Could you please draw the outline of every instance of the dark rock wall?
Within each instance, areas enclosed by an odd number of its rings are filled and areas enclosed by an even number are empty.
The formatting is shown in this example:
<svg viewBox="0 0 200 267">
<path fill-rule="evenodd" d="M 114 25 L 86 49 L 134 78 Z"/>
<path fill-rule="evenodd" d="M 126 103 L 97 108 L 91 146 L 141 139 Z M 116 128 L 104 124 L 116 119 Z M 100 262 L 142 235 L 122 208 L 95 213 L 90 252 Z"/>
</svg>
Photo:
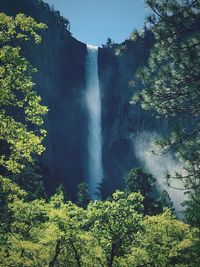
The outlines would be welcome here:
<svg viewBox="0 0 200 267">
<path fill-rule="evenodd" d="M 46 149 L 41 164 L 48 194 L 53 193 L 58 185 L 62 182 L 66 189 L 68 196 L 73 199 L 75 195 L 77 184 L 86 178 L 87 154 L 87 117 L 84 98 L 85 82 L 86 45 L 73 38 L 68 28 L 68 21 L 63 18 L 55 11 L 46 4 L 38 0 L 0 0 L 0 11 L 12 16 L 21 12 L 31 16 L 39 22 L 47 23 L 48 29 L 41 31 L 42 43 L 37 45 L 30 44 L 23 47 L 23 54 L 39 72 L 34 75 L 37 90 L 42 97 L 44 103 L 48 106 L 49 112 L 45 122 L 45 127 L 48 133 L 45 143 Z M 154 113 L 143 111 L 139 105 L 132 106 L 130 102 L 134 89 L 141 87 L 135 77 L 137 70 L 147 63 L 150 51 L 153 45 L 153 36 L 147 31 L 144 36 L 139 36 L 134 40 L 127 40 L 123 43 L 105 47 L 99 49 L 99 70 L 102 104 L 103 159 L 104 173 L 108 180 L 107 193 L 123 186 L 123 178 L 133 166 L 139 165 L 133 146 L 133 137 L 142 131 L 155 131 L 164 134 L 169 127 L 167 121 L 157 119 Z M 135 83 L 134 88 L 131 85 L 130 80 Z"/>
<path fill-rule="evenodd" d="M 36 0 L 2 0 L 0 3 L 0 11 L 12 16 L 20 12 L 31 16 L 39 22 L 47 23 L 48 28 L 41 31 L 42 39 L 42 43 L 38 45 L 32 45 L 28 44 L 23 47 L 23 54 L 31 63 L 35 67 L 39 70 L 34 76 L 37 90 L 42 97 L 44 104 L 48 106 L 49 112 L 45 123 L 45 127 L 48 133 L 45 141 L 46 151 L 43 155 L 42 168 L 46 182 L 46 188 L 49 193 L 53 193 L 58 185 L 62 182 L 65 186 L 69 197 L 73 198 L 76 187 L 80 180 L 84 179 L 86 158 L 85 149 L 87 131 L 86 127 L 87 123 L 84 101 L 82 101 L 85 87 L 85 68 L 86 46 L 72 37 L 59 13 L 52 10 L 48 5 Z"/>
<path fill-rule="evenodd" d="M 133 144 L 134 136 L 145 131 L 148 132 L 156 132 L 161 135 L 166 134 L 169 128 L 168 120 L 158 119 L 154 113 L 148 111 L 144 111 L 138 104 L 134 105 L 130 103 L 135 88 L 140 89 L 141 85 L 136 78 L 137 71 L 143 66 L 147 64 L 148 59 L 154 40 L 152 35 L 150 32 L 146 32 L 144 36 L 140 36 L 135 40 L 127 40 L 123 43 L 119 45 L 114 45 L 100 49 L 99 62 L 99 72 L 102 97 L 102 118 L 103 140 L 103 156 L 104 174 L 107 179 L 112 181 L 109 190 L 112 191 L 117 188 L 123 188 L 123 178 L 132 167 L 141 165 L 140 164 L 135 153 Z"/>
</svg>

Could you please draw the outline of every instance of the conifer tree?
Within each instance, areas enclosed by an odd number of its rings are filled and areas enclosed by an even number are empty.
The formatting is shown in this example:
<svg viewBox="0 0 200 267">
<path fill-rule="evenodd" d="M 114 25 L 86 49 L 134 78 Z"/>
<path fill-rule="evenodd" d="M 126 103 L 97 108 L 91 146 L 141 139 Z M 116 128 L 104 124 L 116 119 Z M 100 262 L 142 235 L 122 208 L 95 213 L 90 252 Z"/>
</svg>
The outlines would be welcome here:
<svg viewBox="0 0 200 267">
<path fill-rule="evenodd" d="M 155 37 L 155 44 L 152 50 L 147 67 L 143 68 L 140 72 L 138 77 L 143 82 L 143 90 L 135 95 L 135 99 L 141 101 L 142 105 L 145 109 L 153 109 L 161 116 L 169 118 L 174 118 L 176 122 L 174 129 L 170 136 L 157 142 L 162 148 L 164 154 L 171 150 L 176 151 L 178 158 L 184 162 L 185 171 L 176 175 L 175 179 L 181 180 L 190 198 L 195 199 L 195 204 L 200 210 L 200 199 L 199 195 L 200 181 L 200 121 L 200 58 L 200 0 L 177 1 L 157 0 L 147 0 L 146 2 L 153 11 L 153 13 L 148 19 L 150 25 L 150 29 L 153 33 Z"/>
</svg>

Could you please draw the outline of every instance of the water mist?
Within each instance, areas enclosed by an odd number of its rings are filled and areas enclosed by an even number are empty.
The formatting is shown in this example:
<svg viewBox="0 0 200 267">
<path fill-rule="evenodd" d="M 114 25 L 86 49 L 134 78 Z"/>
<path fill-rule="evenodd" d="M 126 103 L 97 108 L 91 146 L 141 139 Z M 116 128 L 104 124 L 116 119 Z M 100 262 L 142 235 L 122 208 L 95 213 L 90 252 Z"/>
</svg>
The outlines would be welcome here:
<svg viewBox="0 0 200 267">
<path fill-rule="evenodd" d="M 165 177 L 167 173 L 174 176 L 176 172 L 180 173 L 184 172 L 182 164 L 170 153 L 162 155 L 156 155 L 151 152 L 154 151 L 159 154 L 161 153 L 157 147 L 154 142 L 155 138 L 159 138 L 158 134 L 153 133 L 143 132 L 134 137 L 133 141 L 135 153 L 137 157 L 147 171 L 153 175 L 157 179 L 157 183 L 160 188 L 166 190 L 169 194 L 173 202 L 174 207 L 179 214 L 179 218 L 181 216 L 180 212 L 184 209 L 182 208 L 181 203 L 186 197 L 183 190 L 177 190 L 167 186 Z M 178 188 L 183 188 L 183 183 L 179 180 L 172 179 L 171 186 Z"/>
</svg>

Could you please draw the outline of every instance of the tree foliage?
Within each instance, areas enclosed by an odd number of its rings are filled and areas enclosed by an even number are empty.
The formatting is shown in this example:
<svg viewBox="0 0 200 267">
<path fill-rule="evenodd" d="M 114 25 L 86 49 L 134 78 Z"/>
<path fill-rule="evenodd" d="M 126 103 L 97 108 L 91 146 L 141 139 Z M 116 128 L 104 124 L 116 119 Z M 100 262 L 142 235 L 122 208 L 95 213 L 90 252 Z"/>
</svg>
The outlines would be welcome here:
<svg viewBox="0 0 200 267">
<path fill-rule="evenodd" d="M 200 208 L 199 190 L 200 184 L 199 176 L 200 170 L 199 168 L 200 164 L 200 133 L 199 129 L 200 105 L 200 97 L 199 93 L 200 87 L 200 30 L 199 32 L 200 22 L 199 18 L 200 12 L 200 0 L 176 1 L 171 1 L 161 0 L 163 1 L 146 0 L 147 3 L 154 12 L 148 19 L 151 25 L 150 29 L 153 33 L 155 37 L 155 44 L 150 56 L 148 65 L 140 71 L 139 78 L 143 83 L 143 90 L 136 95 L 135 99 L 140 100 L 144 109 L 154 109 L 159 114 L 168 118 L 174 117 L 176 122 L 172 134 L 166 138 L 158 141 L 158 144 L 163 148 L 163 153 L 167 153 L 171 149 L 177 152 L 178 158 L 184 162 L 185 172 L 177 174 L 175 178 L 181 180 L 190 197 L 195 198 L 195 204 Z M 194 224 L 197 225 L 198 218 Z"/>
<path fill-rule="evenodd" d="M 5 232 L 0 231 L 0 266 L 33 267 L 50 267 L 56 266 L 85 267 L 92 266 L 96 267 L 109 266 L 121 267 L 158 266 L 175 266 L 179 267 L 188 266 L 198 266 L 200 262 L 198 253 L 199 245 L 197 241 L 198 230 L 186 224 L 175 219 L 168 209 L 162 215 L 143 217 L 141 206 L 142 197 L 140 193 L 132 193 L 128 195 L 123 192 L 116 191 L 113 195 L 113 199 L 109 201 L 99 201 L 91 202 L 86 210 L 81 208 L 69 201 L 65 202 L 63 193 L 56 194 L 48 201 L 41 199 L 26 202 L 23 197 L 24 193 L 20 192 L 19 188 L 13 188 L 11 193 L 8 183 L 6 189 L 10 196 L 9 206 L 12 218 L 9 229 Z"/>
<path fill-rule="evenodd" d="M 32 17 L 27 17 L 23 14 L 19 14 L 14 18 L 8 16 L 0 12 L 0 106 L 0 169 L 1 173 L 0 178 L 0 215 L 1 219 L 0 230 L 3 244 L 11 245 L 18 242 L 18 238 L 14 236 L 11 230 L 13 224 L 21 225 L 25 231 L 31 224 L 31 217 L 29 223 L 27 218 L 23 225 L 18 219 L 14 217 L 16 214 L 11 205 L 16 202 L 16 205 L 23 198 L 33 198 L 34 193 L 38 194 L 39 185 L 36 181 L 32 180 L 32 192 L 32 196 L 28 194 L 20 188 L 18 184 L 5 177 L 6 176 L 20 183 L 23 178 L 28 179 L 30 175 L 33 180 L 33 167 L 27 162 L 32 163 L 34 155 L 40 155 L 44 150 L 42 141 L 46 133 L 41 127 L 43 123 L 43 117 L 47 112 L 47 107 L 41 105 L 41 98 L 34 89 L 34 85 L 31 75 L 36 71 L 21 54 L 21 47 L 24 42 L 40 43 L 41 38 L 37 31 L 45 28 L 45 24 L 37 23 Z M 1 257 L 11 253 L 10 249 L 5 247 L 2 252 Z M 26 189 L 29 191 L 31 182 L 28 180 Z M 13 261 L 16 256 L 16 264 L 18 264 L 16 255 L 13 255 Z M 11 262 L 4 266 L 12 266 Z M 39 176 L 35 174 L 35 179 Z M 19 173 L 23 170 L 20 177 Z M 14 250 L 13 253 L 19 253 Z M 26 177 L 21 178 L 24 174 Z M 26 203 L 27 208 L 30 206 Z M 23 242 L 27 242 L 25 239 Z"/>
<path fill-rule="evenodd" d="M 125 193 L 118 191 L 113 194 L 113 199 L 110 201 L 104 201 L 106 202 L 98 201 L 89 204 L 88 208 L 89 216 L 93 224 L 92 228 L 92 232 L 97 239 L 99 243 L 103 250 L 105 256 L 106 262 L 106 266 L 112 267 L 116 256 L 122 256 L 129 252 L 131 246 L 138 232 L 141 228 L 141 223 L 142 217 L 141 213 L 142 207 L 141 203 L 142 201 L 142 196 L 138 193 L 131 193 L 126 199 Z"/>
<path fill-rule="evenodd" d="M 144 231 L 139 238 L 143 248 L 148 252 L 148 256 L 149 266 L 161 266 L 165 267 L 170 266 L 195 266 L 199 260 L 199 257 L 195 263 L 195 259 L 190 260 L 193 253 L 195 240 L 193 239 L 195 234 L 195 230 L 191 230 L 189 226 L 180 221 L 176 220 L 169 210 L 165 210 L 165 212 L 159 215 L 150 217 L 151 216 L 146 217 L 144 221 Z"/>
<path fill-rule="evenodd" d="M 91 199 L 89 189 L 87 183 L 83 182 L 79 184 L 77 188 L 77 204 L 81 207 L 86 208 L 89 203 Z"/>
<path fill-rule="evenodd" d="M 36 70 L 29 63 L 26 59 L 21 56 L 21 49 L 20 44 L 31 40 L 38 44 L 41 40 L 41 38 L 37 31 L 45 28 L 45 24 L 37 23 L 30 17 L 20 14 L 13 18 L 1 13 L 0 16 L 0 32 L 1 30 L 0 40 L 1 44 L 0 49 L 0 131 L 1 153 L 0 158 L 0 165 L 4 167 L 8 171 L 16 173 L 20 171 L 24 166 L 24 162 L 27 161 L 32 162 L 32 154 L 40 154 L 45 150 L 41 143 L 45 135 L 45 130 L 39 128 L 43 122 L 43 117 L 47 112 L 47 107 L 41 105 L 41 98 L 34 89 L 34 84 L 31 76 Z"/>
<path fill-rule="evenodd" d="M 141 168 L 132 168 L 129 172 L 124 178 L 125 182 L 125 192 L 129 193 L 134 192 L 140 192 L 143 196 L 144 198 L 142 203 L 144 206 L 144 214 L 154 215 L 160 213 L 165 208 L 171 208 L 173 211 L 173 203 L 170 198 L 168 193 L 164 189 L 163 191 L 158 189 L 157 186 L 156 182 L 156 178 L 151 175 Z"/>
</svg>

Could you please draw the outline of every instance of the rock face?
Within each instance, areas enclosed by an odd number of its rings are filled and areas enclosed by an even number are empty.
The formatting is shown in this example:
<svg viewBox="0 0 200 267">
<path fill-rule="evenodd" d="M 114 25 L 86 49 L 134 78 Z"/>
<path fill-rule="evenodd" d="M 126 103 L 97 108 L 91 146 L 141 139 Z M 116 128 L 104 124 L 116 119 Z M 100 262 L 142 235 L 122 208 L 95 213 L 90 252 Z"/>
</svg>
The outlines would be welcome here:
<svg viewBox="0 0 200 267">
<path fill-rule="evenodd" d="M 53 193 L 58 185 L 62 182 L 66 189 L 68 196 L 73 199 L 75 195 L 77 184 L 86 178 L 87 146 L 88 122 L 84 98 L 85 88 L 85 75 L 86 45 L 78 41 L 71 36 L 69 29 L 69 22 L 40 0 L 1 0 L 0 5 L 0 11 L 12 16 L 20 12 L 33 17 L 39 22 L 47 23 L 48 28 L 41 32 L 43 42 L 39 45 L 23 46 L 23 55 L 39 70 L 33 77 L 36 84 L 36 89 L 42 97 L 43 101 L 49 108 L 49 112 L 45 122 L 45 127 L 48 133 L 46 140 L 46 151 L 43 155 L 41 164 L 48 193 Z M 147 62 L 150 50 L 153 44 L 153 36 L 147 31 L 144 36 L 139 36 L 134 40 L 127 40 L 119 45 L 105 46 L 99 50 L 99 72 L 101 92 L 102 108 L 103 158 L 104 175 L 107 179 L 106 185 L 108 194 L 115 189 L 123 186 L 123 176 L 134 166 L 140 165 L 133 147 L 134 136 L 144 131 L 152 131 L 156 130 L 162 133 L 168 128 L 167 124 L 155 118 L 154 114 L 142 110 L 138 105 L 134 106 L 130 104 L 133 89 L 130 83 L 131 80 L 135 82 L 135 87 L 140 88 L 140 84 L 135 80 L 136 71 Z"/>
<path fill-rule="evenodd" d="M 136 76 L 138 69 L 147 64 L 150 51 L 153 45 L 154 40 L 152 34 L 148 31 L 143 35 L 139 36 L 134 40 L 127 40 L 123 43 L 119 45 L 113 45 L 105 47 L 100 50 L 99 65 L 99 71 L 102 94 L 102 104 L 103 108 L 102 115 L 103 143 L 103 155 L 104 173 L 108 181 L 107 182 L 108 191 L 112 192 L 114 189 L 123 187 L 123 178 L 132 167 L 142 165 L 142 163 L 138 158 L 133 144 L 136 137 L 143 132 L 157 133 L 162 135 L 168 132 L 169 126 L 169 122 L 156 118 L 156 115 L 151 112 L 142 110 L 142 108 L 138 105 L 129 104 L 135 89 L 133 88 L 141 89 L 141 84 L 137 81 Z"/>
<path fill-rule="evenodd" d="M 45 127 L 48 132 L 46 140 L 46 151 L 43 155 L 42 168 L 45 175 L 47 191 L 52 194 L 56 187 L 62 182 L 66 188 L 69 197 L 73 197 L 77 184 L 84 178 L 85 170 L 85 137 L 87 134 L 87 130 L 85 126 L 87 122 L 84 103 L 82 100 L 85 87 L 85 69 L 86 45 L 78 41 L 72 37 L 68 29 L 68 21 L 64 20 L 58 13 L 49 8 L 49 6 L 40 1 L 26 0 L 4 0 L 0 2 L 0 11 L 12 16 L 20 12 L 33 17 L 36 21 L 46 23 L 48 28 L 41 32 L 42 38 L 42 43 L 38 45 L 24 46 L 23 51 L 24 55 L 38 71 L 34 77 L 37 90 L 42 97 L 43 101 L 49 108 L 49 112 L 45 123 Z"/>
</svg>

